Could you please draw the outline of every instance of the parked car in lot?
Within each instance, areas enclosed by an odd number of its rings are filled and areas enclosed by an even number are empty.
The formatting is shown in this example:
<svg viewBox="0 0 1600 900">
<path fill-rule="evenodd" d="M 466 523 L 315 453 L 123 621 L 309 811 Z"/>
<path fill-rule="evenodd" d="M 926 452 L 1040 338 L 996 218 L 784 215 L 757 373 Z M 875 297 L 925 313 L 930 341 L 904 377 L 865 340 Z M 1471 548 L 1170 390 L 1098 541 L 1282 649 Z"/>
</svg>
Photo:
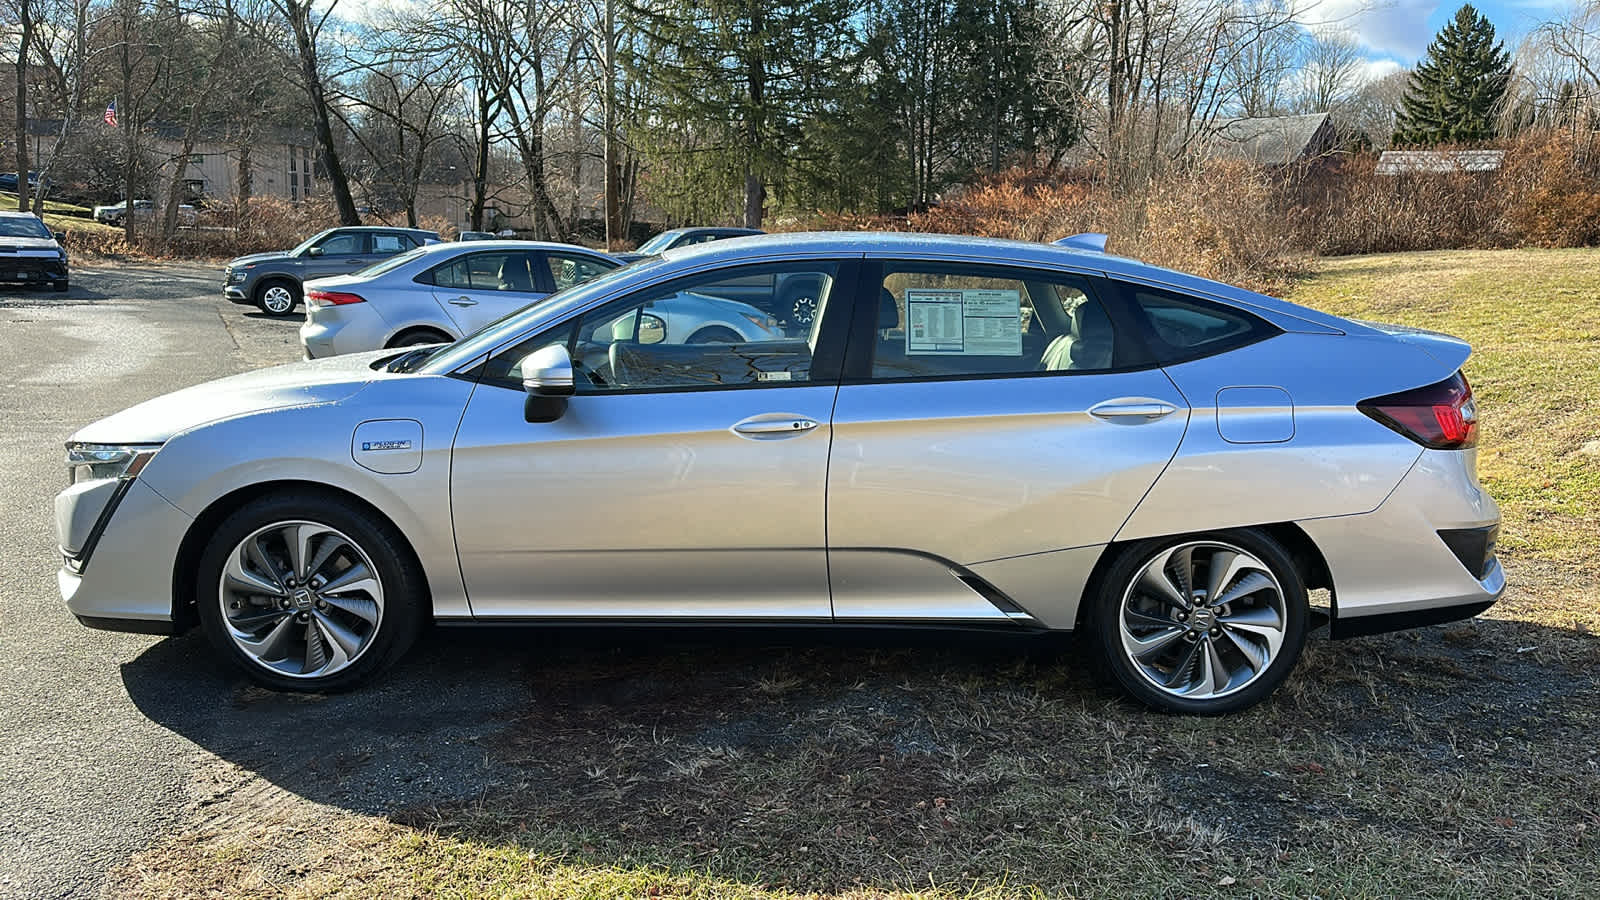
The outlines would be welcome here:
<svg viewBox="0 0 1600 900">
<path fill-rule="evenodd" d="M 72 485 L 56 499 L 61 591 L 70 610 L 91 627 L 168 632 L 198 624 L 218 651 L 263 685 L 329 691 L 357 686 L 400 657 L 426 622 L 668 622 L 981 627 L 1018 633 L 1077 630 L 1127 693 L 1163 710 L 1223 714 L 1263 700 L 1291 673 L 1309 628 L 1325 620 L 1338 638 L 1469 617 L 1494 603 L 1506 581 L 1494 551 L 1499 512 L 1476 478 L 1477 408 L 1461 370 L 1471 348 L 1447 335 L 1353 321 L 1218 283 L 1084 249 L 946 236 L 849 233 L 760 237 L 696 247 L 609 272 L 495 322 L 451 345 L 356 354 L 234 376 L 151 400 L 79 430 L 66 447 Z M 676 343 L 655 311 L 688 293 L 716 298 L 727 283 L 778 273 L 821 279 L 819 311 L 807 335 Z M 1327 609 L 1312 609 L 1308 590 L 1329 589 Z"/>
<path fill-rule="evenodd" d="M 248 255 L 232 259 L 224 269 L 224 295 L 230 302 L 255 305 L 269 315 L 287 315 L 302 301 L 303 282 L 316 278 L 351 273 L 423 245 L 440 241 L 434 231 L 380 226 L 348 226 L 321 231 L 289 251 Z"/>
<path fill-rule="evenodd" d="M 306 290 L 306 319 L 299 332 L 307 359 L 374 349 L 448 342 L 560 290 L 587 281 L 621 264 L 601 253 L 569 244 L 497 240 L 437 243 L 401 254 L 350 275 L 320 279 Z"/>
<path fill-rule="evenodd" d="M 17 172 L 0 172 L 0 191 L 15 193 L 20 185 Z M 39 185 L 39 172 L 29 171 L 27 175 L 30 193 L 36 191 Z M 51 186 L 48 178 L 45 182 L 46 187 Z"/>
<path fill-rule="evenodd" d="M 672 229 L 661 232 L 648 240 L 636 250 L 614 254 L 620 261 L 631 262 L 663 253 L 669 250 L 724 239 L 764 234 L 763 230 L 737 227 L 695 227 Z"/>
<path fill-rule="evenodd" d="M 117 204 L 93 207 L 92 216 L 96 221 L 113 226 L 122 226 L 127 215 L 127 201 L 119 201 Z M 152 220 L 163 213 L 151 200 L 134 200 L 132 216 L 136 222 Z M 198 212 L 192 204 L 180 204 L 177 208 L 178 223 L 183 226 L 194 226 L 198 220 Z"/>
<path fill-rule="evenodd" d="M 68 257 L 55 236 L 39 218 L 31 213 L 5 211 L 0 213 L 0 283 L 49 284 L 57 291 L 67 291 L 69 287 Z"/>
</svg>

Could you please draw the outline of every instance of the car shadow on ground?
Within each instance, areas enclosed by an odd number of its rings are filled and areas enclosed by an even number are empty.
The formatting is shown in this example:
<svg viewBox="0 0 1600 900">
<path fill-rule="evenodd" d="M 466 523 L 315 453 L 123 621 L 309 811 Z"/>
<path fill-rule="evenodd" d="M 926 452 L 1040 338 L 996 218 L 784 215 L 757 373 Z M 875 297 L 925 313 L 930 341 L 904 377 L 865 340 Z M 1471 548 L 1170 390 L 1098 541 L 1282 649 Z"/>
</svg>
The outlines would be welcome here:
<svg viewBox="0 0 1600 900">
<path fill-rule="evenodd" d="M 70 302 L 93 301 L 110 299 L 109 294 L 86 287 L 81 281 L 70 282 L 69 291 L 59 292 L 45 285 L 0 285 L 0 305 L 24 306 L 58 304 Z"/>
<path fill-rule="evenodd" d="M 1593 815 L 1578 798 L 1594 790 L 1600 732 L 1592 702 L 1600 692 L 1600 649 L 1590 636 L 1523 623 L 1483 620 L 1351 641 L 1312 640 L 1296 674 L 1271 700 L 1242 714 L 1211 719 L 1168 716 L 1133 707 L 1091 675 L 1078 642 L 998 640 L 965 634 L 852 634 L 827 640 L 770 632 L 523 630 L 438 630 L 380 683 L 343 696 L 301 696 L 261 691 L 221 665 L 197 635 L 161 642 L 122 668 L 128 693 L 146 716 L 232 763 L 306 799 L 430 829 L 449 838 L 620 869 L 646 864 L 816 892 L 993 877 L 1061 886 L 1103 876 L 1108 853 L 1167 852 L 1230 860 L 1266 879 L 1319 854 L 1433 878 L 1453 855 L 1565 853 Z"/>
</svg>

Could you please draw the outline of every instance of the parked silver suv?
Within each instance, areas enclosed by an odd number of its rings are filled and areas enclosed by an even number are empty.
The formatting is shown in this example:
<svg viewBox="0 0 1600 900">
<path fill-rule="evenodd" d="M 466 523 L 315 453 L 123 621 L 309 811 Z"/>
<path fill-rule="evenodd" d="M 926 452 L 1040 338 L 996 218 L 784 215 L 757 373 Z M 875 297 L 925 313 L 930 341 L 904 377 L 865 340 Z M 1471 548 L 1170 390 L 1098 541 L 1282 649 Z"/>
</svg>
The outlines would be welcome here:
<svg viewBox="0 0 1600 900">
<path fill-rule="evenodd" d="M 351 226 L 324 230 L 289 251 L 248 255 L 231 260 L 224 269 L 224 295 L 231 302 L 243 304 L 252 303 L 268 315 L 286 315 L 302 301 L 304 281 L 325 276 L 349 274 L 398 254 L 440 239 L 435 231 L 377 226 Z"/>
</svg>

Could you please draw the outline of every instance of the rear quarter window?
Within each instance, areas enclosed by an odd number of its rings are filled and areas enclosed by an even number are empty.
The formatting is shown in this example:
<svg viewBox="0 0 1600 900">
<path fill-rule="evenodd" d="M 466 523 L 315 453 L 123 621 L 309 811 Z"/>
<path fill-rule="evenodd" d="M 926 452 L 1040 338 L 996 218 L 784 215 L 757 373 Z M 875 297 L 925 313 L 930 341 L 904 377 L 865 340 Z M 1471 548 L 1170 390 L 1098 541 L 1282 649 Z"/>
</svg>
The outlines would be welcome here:
<svg viewBox="0 0 1600 900">
<path fill-rule="evenodd" d="M 1279 329 L 1259 317 L 1223 304 L 1165 290 L 1124 283 L 1122 287 L 1129 301 L 1129 306 L 1140 322 L 1150 348 L 1160 363 L 1168 364 L 1202 358 L 1242 347 L 1280 333 Z"/>
</svg>

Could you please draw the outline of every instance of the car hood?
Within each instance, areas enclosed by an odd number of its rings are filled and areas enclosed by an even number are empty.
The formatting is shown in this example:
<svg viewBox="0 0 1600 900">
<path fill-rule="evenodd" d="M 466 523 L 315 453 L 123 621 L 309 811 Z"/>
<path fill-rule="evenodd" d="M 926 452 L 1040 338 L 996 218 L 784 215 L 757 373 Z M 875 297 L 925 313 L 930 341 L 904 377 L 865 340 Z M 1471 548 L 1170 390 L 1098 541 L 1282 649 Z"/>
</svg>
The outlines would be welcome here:
<svg viewBox="0 0 1600 900">
<path fill-rule="evenodd" d="M 1351 320 L 1357 324 L 1385 334 L 1417 347 L 1443 364 L 1453 370 L 1461 368 L 1471 354 L 1471 347 L 1469 343 L 1459 338 L 1439 332 L 1401 325 L 1360 320 Z"/>
<path fill-rule="evenodd" d="M 272 261 L 289 260 L 295 258 L 286 252 L 272 252 L 252 254 L 235 258 L 229 261 L 228 267 L 235 268 L 245 265 L 255 264 Z"/>
<path fill-rule="evenodd" d="M 259 370 L 211 381 L 148 400 L 80 429 L 71 439 L 77 442 L 112 444 L 157 444 L 201 425 L 246 414 L 289 407 L 336 403 L 351 397 L 381 374 L 370 366 L 379 357 L 395 354 L 392 349 L 332 357 Z"/>
<path fill-rule="evenodd" d="M 57 241 L 52 238 L 39 238 L 13 237 L 11 238 L 0 238 L 0 250 L 11 250 L 34 251 L 43 250 L 54 251 L 60 249 Z"/>
</svg>

